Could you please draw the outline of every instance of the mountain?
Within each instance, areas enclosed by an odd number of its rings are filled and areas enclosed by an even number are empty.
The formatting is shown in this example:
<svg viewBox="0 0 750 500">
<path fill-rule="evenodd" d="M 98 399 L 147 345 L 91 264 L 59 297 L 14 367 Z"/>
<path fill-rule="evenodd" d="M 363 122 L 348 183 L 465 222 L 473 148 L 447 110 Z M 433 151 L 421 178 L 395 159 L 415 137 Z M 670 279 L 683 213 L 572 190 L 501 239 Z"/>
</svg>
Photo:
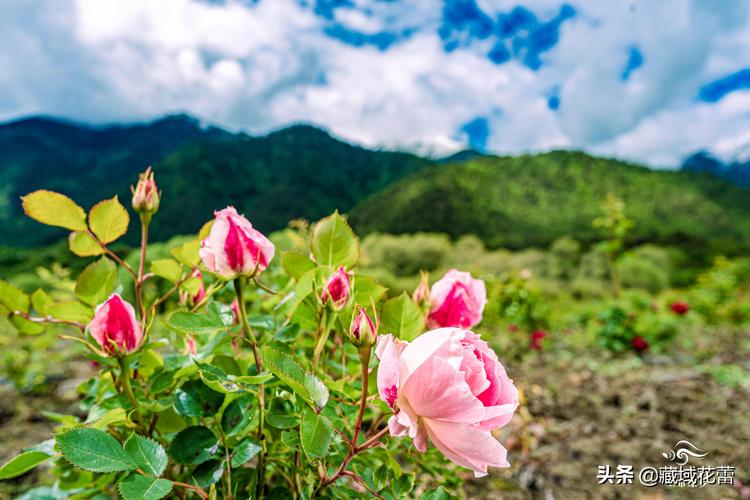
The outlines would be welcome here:
<svg viewBox="0 0 750 500">
<path fill-rule="evenodd" d="M 630 243 L 647 242 L 704 247 L 730 251 L 750 247 L 750 191 L 701 173 L 656 171 L 614 160 L 593 157 L 580 152 L 556 152 L 515 157 L 485 157 L 415 173 L 365 200 L 350 213 L 350 220 L 357 231 L 364 233 L 376 231 L 401 233 L 423 231 L 444 232 L 454 236 L 470 233 L 478 235 L 490 247 L 507 247 L 546 246 L 560 236 L 569 235 L 587 243 L 601 239 L 601 233 L 592 227 L 592 220 L 600 215 L 602 201 L 610 191 L 626 202 L 626 213 L 637 223 L 629 236 Z"/>
<path fill-rule="evenodd" d="M 176 234 L 195 232 L 216 210 L 232 203 L 262 230 L 270 231 L 284 227 L 293 218 L 317 219 L 337 209 L 348 210 L 360 199 L 381 189 L 395 180 L 431 164 L 428 160 L 409 154 L 368 150 L 345 143 L 314 127 L 298 125 L 260 137 L 230 133 L 214 127 L 202 127 L 198 120 L 185 115 L 175 115 L 146 124 L 95 127 L 48 118 L 32 118 L 0 125 L 0 242 L 0 246 L 39 246 L 59 239 L 66 232 L 41 226 L 22 215 L 19 197 L 36 189 L 46 188 L 67 194 L 86 208 L 106 197 L 118 194 L 125 205 L 129 205 L 129 187 L 146 166 L 153 165 L 163 196 L 162 208 L 153 223 L 154 234 L 163 239 Z M 129 241 L 135 242 L 135 231 L 130 230 Z"/>
<path fill-rule="evenodd" d="M 704 151 L 700 151 L 688 157 L 684 161 L 682 165 L 682 170 L 693 172 L 704 172 L 719 177 L 741 186 L 750 187 L 750 161 L 736 161 L 729 163 L 725 163 L 715 157 L 711 153 Z"/>
</svg>

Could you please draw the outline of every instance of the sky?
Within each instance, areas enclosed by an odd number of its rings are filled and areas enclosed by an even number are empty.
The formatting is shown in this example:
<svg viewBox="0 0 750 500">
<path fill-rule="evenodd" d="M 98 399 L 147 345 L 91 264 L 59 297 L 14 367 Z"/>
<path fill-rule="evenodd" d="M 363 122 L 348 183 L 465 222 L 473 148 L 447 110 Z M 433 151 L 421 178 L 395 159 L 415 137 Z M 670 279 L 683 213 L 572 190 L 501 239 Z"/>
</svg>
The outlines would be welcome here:
<svg viewBox="0 0 750 500">
<path fill-rule="evenodd" d="M 0 3 L 0 122 L 40 113 L 95 124 L 151 120 L 167 113 L 187 112 L 210 124 L 258 135 L 298 122 L 314 123 L 347 140 L 370 147 L 407 150 L 437 156 L 471 147 L 486 153 L 513 154 L 560 149 L 583 149 L 591 153 L 637 161 L 656 167 L 675 167 L 689 154 L 705 149 L 725 160 L 750 158 L 750 2 L 739 0 L 587 0 L 564 2 L 553 0 L 249 0 L 239 1 L 175 0 L 5 0 Z"/>
</svg>

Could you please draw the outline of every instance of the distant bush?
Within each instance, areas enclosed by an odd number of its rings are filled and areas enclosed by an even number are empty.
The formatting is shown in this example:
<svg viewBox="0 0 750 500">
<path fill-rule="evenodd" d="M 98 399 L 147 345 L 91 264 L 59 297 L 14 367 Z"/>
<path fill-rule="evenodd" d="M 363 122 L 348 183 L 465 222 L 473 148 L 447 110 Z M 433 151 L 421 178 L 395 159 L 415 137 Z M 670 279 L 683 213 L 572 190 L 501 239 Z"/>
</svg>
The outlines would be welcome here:
<svg viewBox="0 0 750 500">
<path fill-rule="evenodd" d="M 362 246 L 368 266 L 385 268 L 395 276 L 408 276 L 418 274 L 420 270 L 432 271 L 438 268 L 452 250 L 452 244 L 446 235 L 422 233 L 411 235 L 371 234 L 363 240 Z"/>
</svg>

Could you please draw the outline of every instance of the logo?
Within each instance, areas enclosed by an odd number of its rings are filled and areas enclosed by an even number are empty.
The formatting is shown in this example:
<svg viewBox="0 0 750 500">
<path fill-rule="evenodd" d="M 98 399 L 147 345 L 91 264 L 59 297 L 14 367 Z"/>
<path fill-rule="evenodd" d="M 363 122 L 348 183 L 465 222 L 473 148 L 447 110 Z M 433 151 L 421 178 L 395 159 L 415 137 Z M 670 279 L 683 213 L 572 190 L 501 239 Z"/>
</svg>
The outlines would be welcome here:
<svg viewBox="0 0 750 500">
<path fill-rule="evenodd" d="M 679 465 L 686 465 L 688 462 L 690 457 L 701 459 L 706 456 L 709 452 L 704 452 L 688 441 L 686 440 L 679 440 L 674 446 L 672 450 L 661 454 L 668 460 L 674 462 Z"/>
</svg>

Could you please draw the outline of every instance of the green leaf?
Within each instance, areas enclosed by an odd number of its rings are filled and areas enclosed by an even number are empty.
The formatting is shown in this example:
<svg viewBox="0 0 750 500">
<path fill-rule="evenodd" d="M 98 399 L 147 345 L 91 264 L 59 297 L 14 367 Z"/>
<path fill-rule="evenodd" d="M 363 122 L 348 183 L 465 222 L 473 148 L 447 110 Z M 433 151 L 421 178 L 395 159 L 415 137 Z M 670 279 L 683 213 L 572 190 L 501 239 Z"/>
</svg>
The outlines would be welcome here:
<svg viewBox="0 0 750 500">
<path fill-rule="evenodd" d="M 167 322 L 169 326 L 177 330 L 189 333 L 213 333 L 227 328 L 222 321 L 220 316 L 179 311 L 174 313 L 168 318 Z"/>
<path fill-rule="evenodd" d="M 218 441 L 212 431 L 205 427 L 201 426 L 190 426 L 179 432 L 173 439 L 169 448 L 169 454 L 173 459 L 177 463 L 188 465 L 196 465 L 204 462 L 212 457 L 216 452 L 218 448 Z"/>
<path fill-rule="evenodd" d="M 112 472 L 133 470 L 137 467 L 130 457 L 123 449 L 119 442 L 113 437 L 107 433 L 98 429 L 78 427 L 57 435 L 55 439 L 63 455 L 71 464 L 82 469 L 97 472 Z"/>
<path fill-rule="evenodd" d="M 119 201 L 117 195 L 113 198 L 99 202 L 89 211 L 89 225 L 92 231 L 102 243 L 106 244 L 114 241 L 126 233 L 129 223 L 129 214 Z"/>
<path fill-rule="evenodd" d="M 299 335 L 301 328 L 299 324 L 295 323 L 292 323 L 283 327 L 276 332 L 273 337 L 275 341 L 283 343 L 290 343 L 295 341 Z"/>
<path fill-rule="evenodd" d="M 10 321 L 13 326 L 21 333 L 28 335 L 35 335 L 44 332 L 44 327 L 42 324 L 28 320 L 21 316 L 15 315 L 10 317 Z"/>
<path fill-rule="evenodd" d="M 87 231 L 85 211 L 72 200 L 66 196 L 59 193 L 46 190 L 39 190 L 22 197 L 22 201 L 23 209 L 26 215 L 39 222 L 48 225 L 61 227 L 75 231 Z"/>
<path fill-rule="evenodd" d="M 327 404 L 329 396 L 329 392 L 326 386 L 319 378 L 312 374 L 308 373 L 305 376 L 305 386 L 317 411 L 320 411 Z"/>
<path fill-rule="evenodd" d="M 343 266 L 350 268 L 356 264 L 359 258 L 359 244 L 354 233 L 343 217 L 336 211 L 335 213 L 319 221 L 315 226 L 312 237 L 312 252 L 318 264 L 331 267 Z"/>
<path fill-rule="evenodd" d="M 178 262 L 172 259 L 161 259 L 151 262 L 151 272 L 156 275 L 174 283 L 175 283 L 181 279 L 183 272 L 183 268 Z"/>
<path fill-rule="evenodd" d="M 43 290 L 40 288 L 35 291 L 31 296 L 31 303 L 35 311 L 41 315 L 46 315 L 47 308 L 53 301 L 51 297 Z"/>
<path fill-rule="evenodd" d="M 168 458 L 164 449 L 160 444 L 153 440 L 136 434 L 132 434 L 125 443 L 124 448 L 136 465 L 147 474 L 158 478 L 164 471 L 168 462 Z"/>
<path fill-rule="evenodd" d="M 379 330 L 383 333 L 393 333 L 395 336 L 404 340 L 412 340 L 424 331 L 424 317 L 422 312 L 418 306 L 412 301 L 408 295 L 404 292 L 399 296 L 391 299 L 386 302 L 383 307 L 380 320 L 381 322 Z"/>
<path fill-rule="evenodd" d="M 288 429 L 297 427 L 299 423 L 299 416 L 296 412 L 294 405 L 289 399 L 273 398 L 268 406 L 267 416 L 266 420 L 270 425 L 279 429 Z"/>
<path fill-rule="evenodd" d="M 355 274 L 353 281 L 354 301 L 355 303 L 363 305 L 370 305 L 372 301 L 378 303 L 387 290 L 387 288 L 381 285 L 372 277 L 364 275 Z"/>
<path fill-rule="evenodd" d="M 101 257 L 100 259 L 90 264 L 82 271 L 77 280 L 76 284 L 75 293 L 79 299 L 89 305 L 94 306 L 101 303 L 108 298 L 114 289 L 116 284 L 117 270 L 115 264 L 111 260 L 106 257 Z"/>
<path fill-rule="evenodd" d="M 308 271 L 316 267 L 315 263 L 307 256 L 297 252 L 289 251 L 283 253 L 281 259 L 282 265 L 287 274 L 297 280 Z"/>
<path fill-rule="evenodd" d="M 239 467 L 245 464 L 259 453 L 262 448 L 256 439 L 250 438 L 244 440 L 235 447 L 232 454 L 231 463 L 231 467 Z"/>
<path fill-rule="evenodd" d="M 420 500 L 450 500 L 453 498 L 443 486 L 438 487 L 438 488 L 425 491 L 420 497 Z"/>
<path fill-rule="evenodd" d="M 392 489 L 395 494 L 396 498 L 402 498 L 410 493 L 414 486 L 414 476 L 411 474 L 404 474 L 394 480 L 392 484 Z"/>
<path fill-rule="evenodd" d="M 30 297 L 16 287 L 0 279 L 0 302 L 11 311 L 20 311 L 24 313 L 29 313 Z"/>
<path fill-rule="evenodd" d="M 292 356 L 277 350 L 269 346 L 263 346 L 261 349 L 261 356 L 264 366 L 293 390 L 308 403 L 314 403 L 305 384 L 305 372 Z"/>
<path fill-rule="evenodd" d="M 255 405 L 255 397 L 251 394 L 246 394 L 231 402 L 224 410 L 221 420 L 221 426 L 226 435 L 230 436 L 240 432 L 249 424 L 254 415 L 256 410 Z"/>
<path fill-rule="evenodd" d="M 89 322 L 93 317 L 93 312 L 92 308 L 78 301 L 66 301 L 62 302 L 56 303 L 48 307 L 48 314 L 54 318 L 64 320 L 70 321 Z"/>
<path fill-rule="evenodd" d="M 88 232 L 82 231 L 74 231 L 69 236 L 68 241 L 71 252 L 79 256 L 84 257 L 101 255 L 105 253 L 104 249 Z"/>
<path fill-rule="evenodd" d="M 121 494 L 125 500 L 157 500 L 163 498 L 171 492 L 173 487 L 173 483 L 166 479 L 162 479 L 147 477 L 137 474 L 132 474 L 119 482 L 118 487 Z"/>
<path fill-rule="evenodd" d="M 300 438 L 303 449 L 307 458 L 311 460 L 324 458 L 327 454 L 334 430 L 333 426 L 329 419 L 324 416 L 308 410 L 304 415 L 300 427 Z"/>
<path fill-rule="evenodd" d="M 196 360 L 193 360 L 199 369 L 201 377 L 204 383 L 213 389 L 223 393 L 232 393 L 240 391 L 248 391 L 253 389 L 252 386 L 264 383 L 274 377 L 270 372 L 264 372 L 260 374 L 248 376 L 240 376 L 228 374 L 221 368 L 217 366 L 205 363 L 201 363 Z M 218 361 L 215 358 L 214 362 Z"/>
<path fill-rule="evenodd" d="M 41 463 L 51 458 L 51 455 L 38 451 L 27 451 L 16 456 L 0 467 L 0 480 L 10 479 L 21 475 L 32 469 Z"/>
<path fill-rule="evenodd" d="M 189 417 L 204 417 L 213 416 L 223 404 L 225 396 L 223 393 L 215 391 L 207 386 L 200 380 L 191 380 L 186 382 L 176 391 L 174 401 L 174 409 L 178 414 Z"/>
<path fill-rule="evenodd" d="M 203 488 L 208 488 L 213 484 L 219 482 L 224 472 L 224 462 L 220 460 L 210 460 L 201 464 L 194 470 L 191 478 L 191 482 L 194 481 L 199 486 Z"/>
<path fill-rule="evenodd" d="M 180 262 L 191 269 L 197 266 L 201 261 L 199 253 L 200 245 L 200 241 L 197 239 L 185 243 L 180 246 L 171 249 L 171 254 Z"/>
</svg>

